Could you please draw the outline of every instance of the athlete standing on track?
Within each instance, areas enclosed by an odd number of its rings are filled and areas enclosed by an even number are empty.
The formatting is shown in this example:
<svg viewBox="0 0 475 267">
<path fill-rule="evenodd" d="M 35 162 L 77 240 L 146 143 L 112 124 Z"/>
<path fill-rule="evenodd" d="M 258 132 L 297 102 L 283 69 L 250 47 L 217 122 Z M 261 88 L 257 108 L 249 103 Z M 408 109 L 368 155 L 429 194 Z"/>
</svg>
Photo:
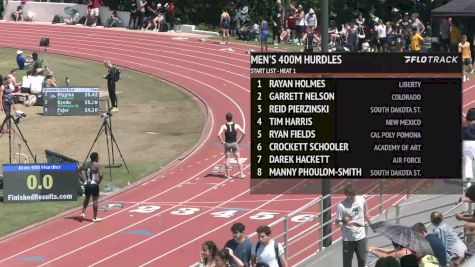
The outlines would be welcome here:
<svg viewBox="0 0 475 267">
<path fill-rule="evenodd" d="M 85 190 L 85 198 L 83 203 L 83 207 L 81 216 L 81 220 L 85 218 L 85 213 L 86 209 L 89 204 L 91 194 L 93 198 L 93 207 L 94 217 L 93 222 L 101 221 L 101 219 L 97 217 L 98 209 L 99 189 L 99 185 L 101 182 L 103 177 L 100 164 L 98 162 L 98 153 L 93 151 L 90 155 L 91 162 L 85 162 L 79 167 L 77 171 L 79 175 L 81 180 L 84 184 Z M 86 178 L 85 182 L 81 172 L 84 171 Z"/>
<path fill-rule="evenodd" d="M 225 165 L 226 171 L 225 178 L 230 178 L 229 171 L 229 161 L 231 150 L 235 158 L 239 167 L 240 175 L 242 179 L 246 177 L 242 170 L 242 164 L 240 160 L 240 151 L 238 145 L 242 140 L 244 138 L 245 134 L 244 130 L 237 124 L 232 121 L 232 114 L 227 112 L 226 117 L 227 123 L 222 125 L 219 131 L 218 136 L 222 144 L 224 144 L 225 152 L 225 160 L 226 158 Z M 239 140 L 237 140 L 237 130 L 241 133 Z M 223 141 L 222 135 L 224 131 L 225 138 Z"/>
<path fill-rule="evenodd" d="M 223 10 L 223 11 L 220 18 L 220 23 L 222 31 L 223 38 L 223 42 L 224 44 L 228 44 L 229 40 L 229 31 L 231 19 L 229 13 L 226 11 L 228 10 Z"/>
</svg>

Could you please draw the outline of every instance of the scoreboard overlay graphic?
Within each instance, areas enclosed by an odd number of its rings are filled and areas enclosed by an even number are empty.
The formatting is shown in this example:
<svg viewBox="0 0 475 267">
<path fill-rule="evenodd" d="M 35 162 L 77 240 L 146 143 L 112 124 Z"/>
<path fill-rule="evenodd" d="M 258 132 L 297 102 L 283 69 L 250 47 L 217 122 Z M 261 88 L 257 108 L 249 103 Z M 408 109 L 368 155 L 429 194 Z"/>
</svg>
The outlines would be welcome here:
<svg viewBox="0 0 475 267">
<path fill-rule="evenodd" d="M 329 179 L 452 179 L 460 179 L 461 131 L 460 112 L 462 108 L 461 59 L 458 54 L 429 54 L 419 55 L 399 53 L 391 54 L 369 53 L 345 54 L 265 54 L 257 53 L 251 55 L 251 163 L 251 172 L 254 182 L 264 179 L 272 179 L 277 181 L 261 191 L 267 193 L 282 187 L 283 183 L 276 180 Z M 441 125 L 444 125 L 444 143 L 440 139 Z"/>
</svg>

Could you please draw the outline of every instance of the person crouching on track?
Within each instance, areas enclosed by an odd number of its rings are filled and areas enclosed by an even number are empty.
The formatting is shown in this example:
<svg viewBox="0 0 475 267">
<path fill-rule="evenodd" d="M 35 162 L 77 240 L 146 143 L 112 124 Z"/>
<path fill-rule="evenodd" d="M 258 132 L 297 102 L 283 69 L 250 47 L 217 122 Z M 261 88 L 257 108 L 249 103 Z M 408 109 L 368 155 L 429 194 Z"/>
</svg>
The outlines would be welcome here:
<svg viewBox="0 0 475 267">
<path fill-rule="evenodd" d="M 97 217 L 98 209 L 99 189 L 99 185 L 102 181 L 103 177 L 100 164 L 98 162 L 99 157 L 97 152 L 90 153 L 90 162 L 85 162 L 79 167 L 77 171 L 79 175 L 81 180 L 84 184 L 85 192 L 85 198 L 83 203 L 83 207 L 81 217 L 81 222 L 85 217 L 85 213 L 86 209 L 89 204 L 91 194 L 93 198 L 93 211 L 94 215 L 93 222 L 101 221 L 101 219 Z M 84 181 L 82 174 L 83 170 L 85 172 L 86 180 Z"/>
<path fill-rule="evenodd" d="M 226 171 L 225 178 L 230 178 L 229 169 L 229 163 L 230 153 L 232 152 L 236 160 L 239 167 L 240 174 L 240 178 L 244 179 L 246 177 L 242 170 L 242 164 L 240 160 L 240 151 L 238 145 L 243 139 L 245 135 L 244 130 L 237 124 L 232 121 L 233 117 L 231 113 L 227 113 L 226 116 L 227 123 L 222 125 L 219 131 L 218 136 L 222 144 L 224 144 L 225 150 L 225 167 Z M 237 130 L 241 133 L 239 140 L 237 140 Z M 222 135 L 224 131 L 225 138 L 223 141 Z"/>
</svg>

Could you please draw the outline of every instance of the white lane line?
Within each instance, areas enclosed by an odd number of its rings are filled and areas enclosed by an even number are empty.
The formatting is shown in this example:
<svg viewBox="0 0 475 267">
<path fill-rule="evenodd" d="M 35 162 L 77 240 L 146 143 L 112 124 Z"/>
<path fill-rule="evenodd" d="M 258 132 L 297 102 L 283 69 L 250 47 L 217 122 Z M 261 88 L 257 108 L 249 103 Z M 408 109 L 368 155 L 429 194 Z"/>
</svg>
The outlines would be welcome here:
<svg viewBox="0 0 475 267">
<path fill-rule="evenodd" d="M 222 203 L 214 208 L 207 211 L 199 214 L 185 221 L 152 236 L 146 239 L 113 254 L 87 267 L 91 267 L 103 262 L 124 252 L 130 249 L 140 245 L 171 230 L 188 222 L 206 214 L 223 205 L 231 201 L 236 198 L 248 193 L 252 189 L 249 189 L 227 201 Z M 267 202 L 257 207 L 250 211 L 243 214 L 224 224 L 217 228 L 215 228 L 206 233 L 205 233 L 198 237 L 174 249 L 167 252 L 167 253 L 163 254 L 159 257 L 155 258 L 150 261 L 140 266 L 143 266 L 152 262 L 175 251 L 175 250 L 179 249 L 200 238 L 223 227 L 228 224 L 234 222 L 239 219 L 253 212 L 257 209 L 261 209 L 264 206 L 283 195 L 284 194 L 280 194 L 271 199 Z"/>
<path fill-rule="evenodd" d="M 181 205 L 189 201 L 199 197 L 211 191 L 213 189 L 208 189 L 196 195 L 183 201 L 179 204 L 173 206 L 167 209 L 165 209 L 151 216 L 134 223 L 129 225 L 126 227 L 120 229 L 112 233 L 97 239 L 95 241 L 87 243 L 87 244 L 77 248 L 71 251 L 53 259 L 38 266 L 39 267 L 43 266 L 48 265 L 52 262 L 56 261 L 72 254 L 78 251 L 88 247 L 99 242 L 115 235 L 122 232 L 127 229 L 156 217 L 161 215 L 162 214 L 174 209 L 180 205 Z M 221 183 L 225 183 L 228 181 L 226 180 L 225 180 Z M 169 228 L 170 230 L 175 228 Z"/>
<path fill-rule="evenodd" d="M 109 218 L 127 211 L 150 200 L 161 195 L 181 186 L 185 183 L 192 180 L 197 176 L 202 173 L 206 171 L 206 168 L 200 172 L 186 180 L 168 189 L 148 198 L 136 204 L 119 211 L 103 218 L 105 220 Z M 0 259 L 0 263 L 32 250 L 56 240 L 60 239 L 61 238 L 85 228 L 94 225 L 92 224 L 87 224 L 83 226 L 71 231 L 65 233 L 61 235 L 41 243 L 34 246 L 30 248 L 17 253 L 1 260 Z"/>
</svg>

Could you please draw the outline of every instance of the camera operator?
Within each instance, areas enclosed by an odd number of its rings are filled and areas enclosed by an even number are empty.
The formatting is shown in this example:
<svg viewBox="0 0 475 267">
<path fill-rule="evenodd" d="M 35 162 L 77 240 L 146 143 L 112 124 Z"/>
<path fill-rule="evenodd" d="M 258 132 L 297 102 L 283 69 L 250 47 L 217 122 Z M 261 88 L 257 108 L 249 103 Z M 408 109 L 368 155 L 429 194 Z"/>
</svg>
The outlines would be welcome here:
<svg viewBox="0 0 475 267">
<path fill-rule="evenodd" d="M 31 57 L 32 57 L 31 69 L 33 72 L 34 73 L 39 73 L 38 69 L 42 69 L 43 67 L 43 60 L 41 59 L 39 59 L 38 54 L 37 52 L 33 52 Z"/>
<path fill-rule="evenodd" d="M 103 62 L 105 66 L 108 70 L 108 73 L 103 77 L 107 79 L 107 86 L 112 106 L 113 107 L 109 110 L 114 112 L 119 111 L 118 106 L 118 102 L 116 94 L 116 89 L 117 73 L 118 72 L 117 68 L 112 65 L 111 61 L 107 60 Z"/>
<path fill-rule="evenodd" d="M 3 83 L 0 87 L 0 94 L 2 101 L 2 109 L 8 117 L 8 115 L 10 115 L 13 104 L 13 93 L 14 89 L 12 90 L 9 85 L 11 83 L 11 79 L 9 76 L 3 77 L 0 74 L 0 77 L 2 77 Z"/>
</svg>

